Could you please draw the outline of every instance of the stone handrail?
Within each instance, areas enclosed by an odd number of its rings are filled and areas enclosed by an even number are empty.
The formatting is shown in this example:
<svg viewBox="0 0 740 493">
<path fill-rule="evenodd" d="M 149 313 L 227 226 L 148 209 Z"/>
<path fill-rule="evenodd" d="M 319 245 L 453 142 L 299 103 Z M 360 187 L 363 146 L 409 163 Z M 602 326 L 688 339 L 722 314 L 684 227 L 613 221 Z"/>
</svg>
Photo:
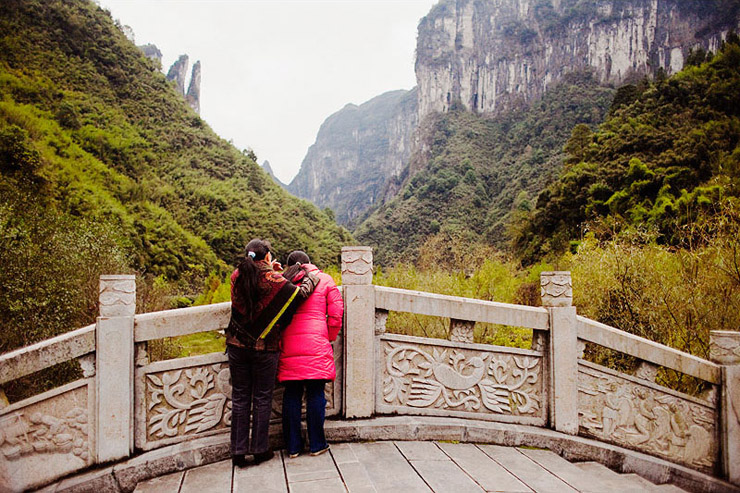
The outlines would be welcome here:
<svg viewBox="0 0 740 493">
<path fill-rule="evenodd" d="M 4 354 L 0 356 L 0 385 L 66 361 L 91 353 L 95 351 L 95 325 L 93 324 L 60 335 Z"/>
<path fill-rule="evenodd" d="M 587 341 L 630 355 L 651 363 L 672 369 L 714 384 L 721 384 L 721 366 L 717 364 L 660 344 L 650 340 L 625 332 L 604 324 L 577 315 L 577 330 L 578 338 Z"/>
<path fill-rule="evenodd" d="M 168 337 L 179 336 L 208 331 L 225 329 L 229 322 L 231 302 L 224 302 L 215 304 L 184 308 L 142 314 L 134 316 L 134 342 L 141 342 Z"/>
<path fill-rule="evenodd" d="M 375 286 L 375 304 L 377 309 L 443 317 L 448 317 L 452 319 L 516 326 L 544 330 L 548 330 L 549 322 L 549 315 L 545 308 L 486 301 L 445 295 L 386 287 Z"/>
<path fill-rule="evenodd" d="M 345 325 L 334 352 L 339 372 L 331 394 L 333 413 L 346 418 L 362 418 L 388 414 L 450 416 L 550 428 L 565 435 L 578 435 L 657 456 L 708 474 L 718 473 L 740 486 L 740 411 L 740 333 L 728 331 L 712 333 L 712 363 L 577 315 L 569 272 L 544 272 L 541 277 L 542 307 L 523 306 L 372 285 L 372 249 L 365 247 L 345 247 L 342 252 L 342 290 L 345 301 Z M 133 276 L 101 276 L 98 323 L 0 356 L 0 385 L 73 358 L 81 359 L 84 378 L 1 410 L 0 484 L 7 483 L 12 491 L 33 488 L 86 467 L 126 459 L 139 452 L 227 431 L 231 395 L 227 359 L 221 353 L 150 363 L 146 355 L 147 341 L 226 328 L 230 314 L 230 302 L 135 315 L 135 280 Z M 655 373 L 629 375 L 582 360 L 583 340 L 633 356 L 651 365 L 663 366 L 709 382 L 711 391 L 697 398 L 661 386 L 649 377 Z M 385 334 L 385 321 L 390 311 L 450 318 L 450 341 Z M 472 343 L 475 322 L 532 328 L 532 349 L 524 350 Z M 43 471 L 39 471 L 37 453 L 55 453 Z M 52 437 L 52 445 L 33 442 L 38 437 Z"/>
</svg>

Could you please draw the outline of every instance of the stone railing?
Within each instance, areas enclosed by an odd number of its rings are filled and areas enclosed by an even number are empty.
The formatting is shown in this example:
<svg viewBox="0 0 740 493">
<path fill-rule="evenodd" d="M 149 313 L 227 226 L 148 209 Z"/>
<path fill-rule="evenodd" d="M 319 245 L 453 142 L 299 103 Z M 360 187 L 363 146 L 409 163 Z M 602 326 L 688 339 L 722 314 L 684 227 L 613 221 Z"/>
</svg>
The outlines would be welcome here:
<svg viewBox="0 0 740 493">
<path fill-rule="evenodd" d="M 542 307 L 529 307 L 389 288 L 372 285 L 372 251 L 366 247 L 345 247 L 342 252 L 342 287 L 346 306 L 344 331 L 334 345 L 338 376 L 333 385 L 327 386 L 327 415 L 345 419 L 397 414 L 464 418 L 551 429 L 566 435 L 578 435 L 641 452 L 740 484 L 740 332 L 712 332 L 712 363 L 576 315 L 569 272 L 542 273 Z M 202 437 L 226 433 L 230 425 L 231 387 L 226 355 L 218 353 L 150 363 L 147 353 L 147 341 L 226 328 L 231 305 L 227 303 L 135 315 L 135 281 L 133 276 L 102 276 L 100 283 L 100 314 L 96 324 L 0 356 L 0 385 L 68 360 L 78 359 L 83 371 L 82 379 L 0 409 L 0 485 L 13 492 L 36 487 L 97 464 L 116 462 L 144 452 Z M 388 312 L 404 312 L 450 319 L 449 340 L 405 336 L 385 332 Z M 472 343 L 475 322 L 530 328 L 533 332 L 531 350 Z M 636 357 L 643 363 L 632 376 L 585 361 L 582 354 L 586 341 Z M 707 381 L 709 390 L 698 398 L 657 385 L 654 377 L 661 366 Z M 279 420 L 279 405 L 274 405 L 274 419 Z"/>
</svg>

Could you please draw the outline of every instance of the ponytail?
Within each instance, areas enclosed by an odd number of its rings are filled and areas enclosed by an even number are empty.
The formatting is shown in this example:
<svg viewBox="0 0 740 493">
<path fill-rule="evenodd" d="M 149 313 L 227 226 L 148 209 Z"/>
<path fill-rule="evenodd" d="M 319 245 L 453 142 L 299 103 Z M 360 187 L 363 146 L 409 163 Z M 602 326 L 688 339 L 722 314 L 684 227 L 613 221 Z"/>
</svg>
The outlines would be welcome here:
<svg viewBox="0 0 740 493">
<path fill-rule="evenodd" d="M 259 270 L 256 262 L 264 259 L 270 251 L 270 246 L 269 242 L 259 239 L 253 239 L 246 246 L 244 258 L 240 260 L 238 267 L 238 275 L 234 284 L 234 297 L 237 302 L 245 308 L 247 317 L 251 317 L 252 314 L 259 298 Z"/>
</svg>

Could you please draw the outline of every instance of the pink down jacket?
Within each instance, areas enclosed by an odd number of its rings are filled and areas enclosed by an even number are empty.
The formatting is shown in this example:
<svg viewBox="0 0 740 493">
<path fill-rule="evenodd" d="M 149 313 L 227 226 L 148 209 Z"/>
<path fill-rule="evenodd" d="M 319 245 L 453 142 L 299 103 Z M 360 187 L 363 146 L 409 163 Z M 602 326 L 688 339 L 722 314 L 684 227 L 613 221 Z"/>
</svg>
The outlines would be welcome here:
<svg viewBox="0 0 740 493">
<path fill-rule="evenodd" d="M 333 351 L 330 342 L 335 340 L 342 326 L 344 306 L 340 292 L 331 276 L 322 272 L 313 264 L 305 264 L 310 272 L 317 274 L 320 280 L 313 293 L 298 308 L 290 324 L 282 333 L 278 373 L 278 381 L 319 379 L 334 380 L 336 375 Z"/>
</svg>

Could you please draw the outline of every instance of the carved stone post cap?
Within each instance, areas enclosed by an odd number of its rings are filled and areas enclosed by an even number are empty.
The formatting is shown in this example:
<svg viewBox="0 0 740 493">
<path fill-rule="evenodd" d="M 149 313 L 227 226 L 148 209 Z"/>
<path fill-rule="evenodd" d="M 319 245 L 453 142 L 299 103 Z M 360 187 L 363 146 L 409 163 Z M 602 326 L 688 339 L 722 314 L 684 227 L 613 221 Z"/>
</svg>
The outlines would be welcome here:
<svg viewBox="0 0 740 493">
<path fill-rule="evenodd" d="M 373 266 L 373 258 L 372 247 L 364 246 L 347 246 L 342 248 L 341 258 L 342 262 L 342 285 L 367 285 L 372 284 Z"/>
<path fill-rule="evenodd" d="M 740 365 L 740 331 L 724 331 L 716 330 L 710 332 L 710 360 L 716 363 L 724 365 Z"/>
<path fill-rule="evenodd" d="M 136 291 L 136 279 L 135 275 L 101 275 L 99 283 L 99 313 L 101 317 L 118 317 L 133 316 L 135 313 Z"/>
<path fill-rule="evenodd" d="M 571 273 L 568 271 L 544 271 L 540 276 L 542 305 L 545 307 L 563 307 L 572 306 L 572 288 Z"/>
</svg>

